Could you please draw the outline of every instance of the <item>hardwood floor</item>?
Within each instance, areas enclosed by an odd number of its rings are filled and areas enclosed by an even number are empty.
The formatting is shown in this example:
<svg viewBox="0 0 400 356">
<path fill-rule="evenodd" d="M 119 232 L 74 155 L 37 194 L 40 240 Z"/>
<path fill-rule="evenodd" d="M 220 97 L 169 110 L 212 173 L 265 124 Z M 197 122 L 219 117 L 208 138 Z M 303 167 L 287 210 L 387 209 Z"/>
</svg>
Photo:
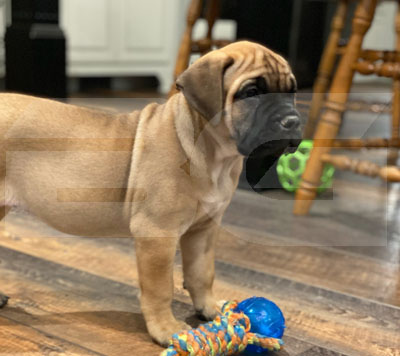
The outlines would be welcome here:
<svg viewBox="0 0 400 356">
<path fill-rule="evenodd" d="M 219 299 L 243 299 L 253 295 L 264 296 L 275 301 L 284 312 L 287 322 L 287 329 L 284 337 L 285 349 L 276 355 L 291 356 L 334 356 L 343 355 L 400 356 L 400 285 L 399 184 L 383 185 L 378 181 L 358 179 L 348 174 L 339 174 L 331 191 L 322 196 L 317 200 L 309 217 L 294 217 L 291 213 L 293 196 L 279 190 L 272 190 L 263 195 L 245 191 L 238 191 L 226 213 L 217 246 L 215 293 Z M 65 235 L 53 230 L 25 212 L 13 211 L 5 218 L 6 233 L 0 236 L 0 289 L 10 297 L 7 306 L 0 310 L 0 355 L 41 355 L 45 354 L 88 355 L 158 355 L 162 349 L 153 343 L 147 334 L 138 303 L 138 284 L 133 241 L 129 239 L 107 238 L 84 238 Z M 176 257 L 174 314 L 194 325 L 200 322 L 195 318 L 187 292 L 183 289 L 179 253 Z M 384 159 L 380 154 L 376 154 L 376 160 Z"/>
</svg>

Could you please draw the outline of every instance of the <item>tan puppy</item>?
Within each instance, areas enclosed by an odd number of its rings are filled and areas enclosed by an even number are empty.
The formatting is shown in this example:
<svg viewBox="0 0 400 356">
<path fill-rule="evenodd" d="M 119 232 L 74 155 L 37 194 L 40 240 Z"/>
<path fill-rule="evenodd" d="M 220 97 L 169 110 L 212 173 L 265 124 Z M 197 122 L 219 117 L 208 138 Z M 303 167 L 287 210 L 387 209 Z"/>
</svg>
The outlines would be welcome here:
<svg viewBox="0 0 400 356">
<path fill-rule="evenodd" d="M 1 219 L 5 215 L 7 206 L 21 205 L 52 226 L 66 233 L 87 236 L 131 236 L 135 238 L 141 297 L 141 305 L 149 333 L 159 344 L 166 344 L 173 333 L 187 327 L 184 322 L 175 320 L 171 310 L 173 294 L 173 263 L 178 243 L 181 245 L 185 284 L 192 298 L 195 309 L 210 320 L 216 313 L 212 290 L 214 274 L 214 241 L 217 228 L 235 190 L 242 167 L 243 156 L 253 154 L 261 158 L 278 157 L 288 146 L 297 147 L 300 136 L 299 118 L 294 106 L 295 80 L 286 61 L 266 48 L 250 42 L 239 42 L 208 54 L 196 62 L 177 79 L 177 86 L 180 91 L 163 105 L 150 104 L 144 110 L 126 114 L 115 115 L 27 96 L 7 94 L 0 95 L 0 128 Z"/>
</svg>

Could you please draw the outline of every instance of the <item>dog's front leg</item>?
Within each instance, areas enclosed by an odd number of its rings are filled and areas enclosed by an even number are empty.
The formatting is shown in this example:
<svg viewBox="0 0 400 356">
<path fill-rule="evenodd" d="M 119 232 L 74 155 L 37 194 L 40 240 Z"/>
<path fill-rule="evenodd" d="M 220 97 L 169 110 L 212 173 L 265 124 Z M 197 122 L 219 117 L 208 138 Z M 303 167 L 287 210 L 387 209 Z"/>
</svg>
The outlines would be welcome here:
<svg viewBox="0 0 400 356">
<path fill-rule="evenodd" d="M 181 246 L 183 266 L 185 287 L 189 292 L 191 296 L 196 312 L 207 320 L 211 320 L 216 316 L 217 312 L 216 304 L 212 292 L 212 287 L 214 279 L 215 270 L 214 266 L 215 246 L 215 241 L 218 230 L 218 224 L 212 221 L 210 221 L 200 227 L 194 227 L 185 234 L 181 239 Z"/>
<path fill-rule="evenodd" d="M 181 321 L 177 321 L 172 312 L 171 306 L 174 286 L 173 281 L 173 267 L 177 244 L 180 239 L 177 237 L 147 237 L 143 238 L 135 238 L 135 243 L 141 295 L 140 298 L 141 308 L 145 319 L 148 332 L 155 341 L 164 346 L 168 344 L 170 337 L 175 333 L 191 327 Z"/>
</svg>

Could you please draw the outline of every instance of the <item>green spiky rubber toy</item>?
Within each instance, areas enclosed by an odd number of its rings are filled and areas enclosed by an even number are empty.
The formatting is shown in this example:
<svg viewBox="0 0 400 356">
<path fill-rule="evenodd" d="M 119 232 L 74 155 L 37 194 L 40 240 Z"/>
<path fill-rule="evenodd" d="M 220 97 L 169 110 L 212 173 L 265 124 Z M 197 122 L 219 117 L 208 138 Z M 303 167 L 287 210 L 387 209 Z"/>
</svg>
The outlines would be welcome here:
<svg viewBox="0 0 400 356">
<path fill-rule="evenodd" d="M 284 189 L 290 192 L 295 192 L 299 186 L 303 172 L 304 172 L 306 164 L 313 146 L 313 140 L 303 140 L 299 146 L 296 152 L 292 154 L 282 155 L 279 160 L 277 166 L 277 172 L 279 181 Z M 321 185 L 316 192 L 320 193 L 331 187 L 335 169 L 332 165 L 326 164 L 323 169 L 323 173 L 321 177 Z"/>
</svg>

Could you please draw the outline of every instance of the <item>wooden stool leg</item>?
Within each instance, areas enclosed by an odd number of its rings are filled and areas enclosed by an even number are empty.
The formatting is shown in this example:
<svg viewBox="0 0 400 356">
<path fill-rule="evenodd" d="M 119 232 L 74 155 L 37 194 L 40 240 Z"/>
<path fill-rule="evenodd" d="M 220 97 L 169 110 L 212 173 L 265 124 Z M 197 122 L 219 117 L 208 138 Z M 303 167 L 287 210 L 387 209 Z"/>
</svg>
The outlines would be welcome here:
<svg viewBox="0 0 400 356">
<path fill-rule="evenodd" d="M 321 59 L 318 71 L 318 75 L 315 81 L 313 89 L 313 96 L 310 108 L 309 117 L 304 132 L 304 137 L 308 139 L 312 138 L 315 130 L 326 93 L 328 89 L 337 54 L 338 46 L 345 23 L 348 7 L 349 0 L 340 0 L 331 24 L 331 31 Z"/>
<path fill-rule="evenodd" d="M 188 67 L 191 53 L 192 41 L 192 34 L 194 25 L 201 15 L 203 0 L 192 0 L 189 7 L 187 15 L 186 26 L 181 42 L 177 57 L 176 64 L 174 72 L 174 83 L 173 83 L 169 93 L 169 97 L 176 93 L 175 81 L 180 74 Z"/>
<path fill-rule="evenodd" d="M 294 207 L 294 214 L 299 215 L 305 215 L 308 213 L 314 199 L 315 199 L 323 168 L 322 156 L 330 151 L 334 140 L 338 132 L 341 119 L 348 97 L 351 86 L 354 73 L 353 64 L 357 61 L 359 57 L 364 36 L 369 28 L 375 12 L 377 0 L 359 0 L 353 20 L 353 24 L 352 33 L 344 55 L 341 59 L 333 80 L 324 112 L 318 125 L 314 140 L 314 148 L 311 153 L 304 172 L 301 183 L 296 195 L 296 199 Z"/>
<path fill-rule="evenodd" d="M 212 31 L 218 16 L 219 16 L 220 2 L 220 0 L 209 0 L 208 2 L 207 17 L 208 29 L 206 39 L 208 46 L 203 50 L 201 54 L 203 55 L 207 53 L 208 51 L 212 49 Z"/>
<path fill-rule="evenodd" d="M 392 120 L 392 130 L 391 134 L 393 139 L 399 139 L 400 123 L 400 78 L 396 77 L 393 81 Z M 398 0 L 398 6 L 397 10 L 395 23 L 396 41 L 396 52 L 400 52 L 400 0 Z M 398 158 L 398 149 L 390 149 L 388 155 L 388 165 L 396 165 Z"/>
</svg>

